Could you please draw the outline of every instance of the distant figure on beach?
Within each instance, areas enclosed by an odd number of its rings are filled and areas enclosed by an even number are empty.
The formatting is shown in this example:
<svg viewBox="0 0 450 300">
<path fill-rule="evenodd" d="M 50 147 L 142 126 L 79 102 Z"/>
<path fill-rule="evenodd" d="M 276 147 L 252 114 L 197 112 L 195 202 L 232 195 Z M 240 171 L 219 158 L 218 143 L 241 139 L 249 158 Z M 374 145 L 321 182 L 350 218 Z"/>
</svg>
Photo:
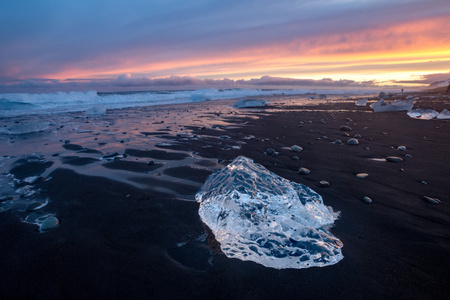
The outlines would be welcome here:
<svg viewBox="0 0 450 300">
<path fill-rule="evenodd" d="M 447 96 L 450 90 L 450 82 L 449 84 L 446 91 L 446 94 Z"/>
<path fill-rule="evenodd" d="M 404 90 L 404 89 L 402 87 L 401 92 L 402 94 Z"/>
</svg>

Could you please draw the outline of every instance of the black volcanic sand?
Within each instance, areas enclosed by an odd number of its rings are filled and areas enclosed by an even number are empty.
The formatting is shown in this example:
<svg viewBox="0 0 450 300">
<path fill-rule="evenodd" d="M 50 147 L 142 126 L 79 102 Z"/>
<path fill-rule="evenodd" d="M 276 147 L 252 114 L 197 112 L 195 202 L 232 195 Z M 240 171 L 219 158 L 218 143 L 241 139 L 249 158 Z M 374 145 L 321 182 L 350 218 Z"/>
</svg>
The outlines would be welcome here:
<svg viewBox="0 0 450 300">
<path fill-rule="evenodd" d="M 331 103 L 317 106 L 274 106 L 272 110 L 242 110 L 240 116 L 220 116 L 226 124 L 219 130 L 192 126 L 188 127 L 200 138 L 193 140 L 167 135 L 167 141 L 177 143 L 160 151 L 134 149 L 130 141 L 126 153 L 132 157 L 148 159 L 137 161 L 114 159 L 104 164 L 103 173 L 119 169 L 131 172 L 128 179 L 144 186 L 140 188 L 104 177 L 82 175 L 65 168 L 65 164 L 79 166 L 96 164 L 93 158 L 72 156 L 62 157 L 63 165 L 50 173 L 49 179 L 33 182 L 33 188 L 39 189 L 41 197 L 51 199 L 45 209 L 55 212 L 61 223 L 59 227 L 44 233 L 39 233 L 36 226 L 20 222 L 22 212 L 13 210 L 0 213 L 0 295 L 2 299 L 58 299 L 115 298 L 195 299 L 446 299 L 450 292 L 448 282 L 450 266 L 450 197 L 450 154 L 450 122 L 442 120 L 427 121 L 411 119 L 403 112 L 371 113 L 369 108 L 357 107 L 350 103 Z M 275 270 L 252 262 L 245 262 L 224 256 L 198 216 L 198 203 L 177 198 L 177 194 L 193 195 L 211 172 L 197 167 L 213 167 L 217 161 L 224 165 L 239 155 L 245 155 L 279 175 L 312 188 L 322 195 L 325 203 L 342 214 L 330 231 L 344 243 L 343 251 L 344 259 L 335 265 L 321 268 Z M 138 176 L 149 171 L 158 171 L 162 165 L 148 162 L 155 157 L 168 161 L 182 159 L 184 154 L 165 150 L 193 151 L 204 159 L 189 165 L 172 166 L 160 172 L 181 181 L 169 181 L 158 175 Z M 28 158 L 17 161 L 11 172 L 18 178 L 39 175 L 52 165 L 52 161 Z M 421 104 L 441 109 L 446 107 L 443 101 L 424 99 Z M 400 163 L 373 160 L 397 155 L 405 160 Z M 357 146 L 346 145 L 346 141 L 356 134 L 362 135 Z M 425 195 L 442 200 L 442 204 L 431 204 L 424 200 Z M 299 175 L 298 167 L 306 167 L 312 171 L 309 175 Z M 279 152 L 278 156 L 264 155 L 267 147 Z M 319 180 L 329 180 L 330 188 L 319 188 Z M 340 129 L 341 125 L 351 126 L 348 138 Z M 304 150 L 297 154 L 289 149 L 293 145 L 301 146 Z M 362 172 L 370 174 L 366 179 L 357 179 L 356 174 Z M 66 149 L 81 151 L 84 147 L 66 145 Z M 363 203 L 364 195 L 373 199 L 371 204 Z M 407 147 L 406 151 L 396 150 L 401 144 Z M 339 139 L 343 145 L 331 143 Z"/>
</svg>

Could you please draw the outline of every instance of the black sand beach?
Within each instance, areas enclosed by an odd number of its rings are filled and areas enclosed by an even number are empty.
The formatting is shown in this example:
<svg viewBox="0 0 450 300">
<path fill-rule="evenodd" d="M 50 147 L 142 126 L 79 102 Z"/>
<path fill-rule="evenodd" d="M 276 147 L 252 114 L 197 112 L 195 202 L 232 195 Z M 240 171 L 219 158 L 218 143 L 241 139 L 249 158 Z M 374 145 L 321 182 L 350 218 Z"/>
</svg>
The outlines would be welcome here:
<svg viewBox="0 0 450 300">
<path fill-rule="evenodd" d="M 230 101 L 217 101 L 166 107 L 148 107 L 110 111 L 105 115 L 66 114 L 45 118 L 48 127 L 36 133 L 0 135 L 2 178 L 0 225 L 0 299 L 146 299 L 446 299 L 450 293 L 448 282 L 450 266 L 450 184 L 450 120 L 414 120 L 402 112 L 374 112 L 368 107 L 355 106 L 353 99 L 324 101 L 320 104 L 298 101 L 295 96 L 276 96 L 266 109 L 233 109 Z M 325 204 L 342 213 L 331 232 L 343 242 L 344 259 L 335 265 L 319 268 L 278 270 L 226 257 L 200 218 L 194 196 L 210 174 L 226 165 L 239 155 L 244 155 L 284 178 L 310 187 L 322 196 Z M 450 98 L 436 94 L 419 94 L 415 107 L 441 109 L 449 107 Z M 25 222 L 47 214 L 57 216 L 59 227 L 40 233 L 37 225 Z M 12 119 L 17 124 L 35 122 L 39 117 L 29 116 Z M 46 201 L 47 205 L 34 210 L 27 204 Z M 354 147 L 345 143 L 357 134 L 361 136 Z M 403 161 L 398 163 L 383 160 L 389 156 L 401 157 Z M 304 150 L 296 154 L 289 148 L 293 145 L 301 146 Z M 301 166 L 312 171 L 307 176 L 298 173 Z M 440 199 L 440 204 L 429 203 L 424 196 Z M 279 153 L 275 157 L 265 153 L 269 147 Z M 321 179 L 330 182 L 330 187 L 319 187 Z M 0 125 L 8 126 L 12 120 L 2 119 Z M 357 173 L 368 173 L 368 178 L 357 178 Z M 363 201 L 365 195 L 373 200 L 369 205 Z M 340 130 L 343 125 L 351 127 L 351 131 Z M 406 151 L 398 150 L 398 146 L 406 146 Z"/>
</svg>

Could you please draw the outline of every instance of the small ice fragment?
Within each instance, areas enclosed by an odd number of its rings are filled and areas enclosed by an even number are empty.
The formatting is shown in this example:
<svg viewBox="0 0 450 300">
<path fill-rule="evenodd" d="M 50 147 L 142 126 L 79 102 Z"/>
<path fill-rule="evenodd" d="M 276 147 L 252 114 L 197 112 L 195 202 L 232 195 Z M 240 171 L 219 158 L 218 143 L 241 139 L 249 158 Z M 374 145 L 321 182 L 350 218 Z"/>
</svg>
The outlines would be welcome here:
<svg viewBox="0 0 450 300">
<path fill-rule="evenodd" d="M 5 127 L 0 127 L 0 133 L 3 133 L 13 135 L 18 135 L 31 133 L 40 132 L 45 130 L 49 128 L 49 124 L 46 122 L 21 122 Z"/>
<path fill-rule="evenodd" d="M 105 106 L 103 105 L 96 105 L 86 110 L 86 114 L 89 115 L 101 115 L 105 114 L 107 110 Z"/>
<path fill-rule="evenodd" d="M 450 111 L 446 110 L 448 109 L 443 109 L 439 114 L 439 115 L 435 117 L 438 119 L 450 119 Z"/>
<path fill-rule="evenodd" d="M 244 99 L 241 99 L 237 101 L 231 106 L 234 108 L 248 108 L 263 107 L 267 106 L 268 102 L 262 100 Z"/>
<path fill-rule="evenodd" d="M 380 100 L 375 103 L 373 103 L 369 106 L 373 109 L 374 112 L 378 112 L 399 111 L 409 111 L 413 108 L 414 104 L 417 99 L 416 98 L 412 98 L 404 101 L 400 100 L 397 100 L 391 103 L 386 103 L 382 97 Z"/>
<path fill-rule="evenodd" d="M 38 176 L 29 176 L 31 177 L 27 177 L 23 179 L 23 181 L 28 183 L 32 183 L 38 178 L 40 177 Z"/>
<path fill-rule="evenodd" d="M 262 166 L 245 157 L 240 156 L 227 166 L 209 176 L 205 183 L 195 196 L 196 200 L 200 203 L 199 214 L 202 220 L 211 230 L 220 244 L 222 250 L 227 256 L 256 262 L 265 266 L 279 269 L 290 268 L 302 269 L 317 266 L 326 266 L 335 264 L 344 258 L 341 252 L 343 243 L 329 232 L 329 228 L 337 218 L 337 214 L 333 212 L 331 208 L 324 205 L 321 196 L 306 186 L 289 181 L 269 171 Z"/>
<path fill-rule="evenodd" d="M 402 151 L 406 151 L 406 146 L 398 146 L 397 149 L 398 150 Z"/>
<path fill-rule="evenodd" d="M 366 106 L 367 102 L 368 99 L 366 98 L 361 99 L 357 100 L 355 104 L 357 105 L 355 106 Z"/>
<path fill-rule="evenodd" d="M 372 203 L 372 199 L 369 197 L 365 196 L 363 199 L 365 203 L 369 204 Z"/>
<path fill-rule="evenodd" d="M 428 196 L 424 196 L 424 200 L 425 199 L 430 203 L 435 204 L 439 204 L 442 202 L 439 199 L 430 197 Z"/>
<path fill-rule="evenodd" d="M 414 118 L 424 120 L 430 120 L 440 115 L 438 112 L 432 109 L 428 109 L 416 108 L 418 109 L 414 109 L 407 113 L 411 118 Z"/>
<path fill-rule="evenodd" d="M 355 176 L 358 177 L 356 178 L 363 179 L 369 176 L 369 174 L 367 173 L 359 173 Z"/>
<path fill-rule="evenodd" d="M 304 149 L 301 147 L 296 145 L 292 145 L 294 146 L 291 146 L 291 150 L 295 152 L 300 152 Z"/>
<path fill-rule="evenodd" d="M 322 187 L 329 187 L 330 185 L 330 183 L 328 181 L 322 180 L 319 182 L 319 186 Z"/>
</svg>

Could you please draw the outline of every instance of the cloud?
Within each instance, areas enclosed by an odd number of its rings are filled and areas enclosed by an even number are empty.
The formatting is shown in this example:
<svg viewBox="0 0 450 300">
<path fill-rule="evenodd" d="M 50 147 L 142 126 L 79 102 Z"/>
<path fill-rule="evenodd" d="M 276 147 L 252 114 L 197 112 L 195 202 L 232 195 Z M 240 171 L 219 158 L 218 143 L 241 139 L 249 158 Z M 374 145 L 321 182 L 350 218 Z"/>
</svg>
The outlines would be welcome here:
<svg viewBox="0 0 450 300">
<path fill-rule="evenodd" d="M 431 87 L 434 87 L 445 86 L 449 84 L 450 76 L 450 72 L 446 73 L 437 73 L 427 74 L 419 76 L 419 79 L 411 80 L 402 80 L 394 81 L 395 83 L 402 84 L 420 84 L 424 85 L 428 84 L 430 88 Z"/>
<path fill-rule="evenodd" d="M 242 79 L 236 80 L 226 78 L 222 79 L 201 79 L 190 76 L 173 76 L 162 78 L 151 78 L 147 76 L 134 76 L 130 74 L 123 74 L 115 79 L 69 79 L 65 80 L 49 79 L 30 79 L 7 85 L 0 85 L 0 92 L 4 93 L 11 92 L 30 92 L 34 93 L 63 91 L 67 92 L 72 91 L 86 91 L 90 90 L 103 91 L 113 91 L 154 90 L 175 89 L 192 88 L 196 89 L 203 88 L 287 88 L 314 87 L 329 88 L 364 87 L 378 87 L 377 81 L 369 81 L 359 82 L 352 80 L 334 80 L 327 78 L 318 80 L 310 79 L 299 79 L 280 77 L 264 76 L 247 80 Z"/>
<path fill-rule="evenodd" d="M 198 76 L 207 69 L 209 75 L 216 73 L 216 78 L 225 77 L 226 73 L 243 73 L 250 65 L 240 62 L 261 61 L 258 76 L 270 73 L 264 69 L 264 63 L 267 59 L 288 57 L 292 59 L 315 55 L 319 60 L 322 55 L 358 53 L 365 51 L 383 51 L 399 47 L 422 48 L 428 45 L 449 45 L 446 22 L 436 22 L 434 27 L 424 26 L 423 19 L 448 20 L 450 9 L 447 0 L 432 0 L 428 1 L 410 0 L 391 1 L 383 0 L 349 0 L 345 1 L 325 0 L 306 1 L 280 0 L 243 1 L 239 0 L 221 1 L 205 0 L 193 1 L 171 0 L 139 1 L 114 1 L 105 5 L 103 1 L 62 1 L 50 0 L 38 3 L 32 0 L 0 2 L 0 33 L 2 40 L 0 47 L 0 76 L 23 80 L 28 78 L 109 77 L 124 73 L 150 73 L 155 77 L 189 74 Z M 415 23 L 421 24 L 409 31 L 394 30 L 399 23 L 408 26 Z M 220 71 L 228 63 L 234 63 L 235 71 Z M 197 69 L 197 73 L 188 72 L 190 67 Z M 177 70 L 177 65 L 183 66 L 182 70 Z M 270 75 L 283 75 L 278 72 Z"/>
<path fill-rule="evenodd" d="M 237 81 L 238 84 L 250 85 L 254 85 L 259 86 L 259 85 L 270 86 L 292 86 L 327 87 L 360 87 L 375 86 L 378 84 L 374 81 L 369 81 L 359 82 L 352 80 L 341 79 L 336 81 L 330 78 L 324 78 L 320 80 L 308 79 L 299 79 L 278 77 L 264 76 L 258 79 L 242 80 Z"/>
</svg>

